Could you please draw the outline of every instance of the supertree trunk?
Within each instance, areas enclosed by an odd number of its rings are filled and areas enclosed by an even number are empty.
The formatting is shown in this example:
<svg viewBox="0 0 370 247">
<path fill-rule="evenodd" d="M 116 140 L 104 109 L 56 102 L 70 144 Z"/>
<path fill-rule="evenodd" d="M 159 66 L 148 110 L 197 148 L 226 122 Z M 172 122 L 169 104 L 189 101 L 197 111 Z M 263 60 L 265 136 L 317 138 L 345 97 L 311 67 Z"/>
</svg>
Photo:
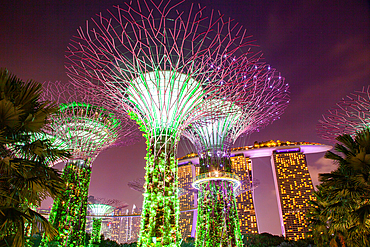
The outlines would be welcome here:
<svg viewBox="0 0 370 247">
<path fill-rule="evenodd" d="M 91 247 L 98 246 L 101 241 L 100 235 L 101 229 L 102 218 L 95 218 L 93 219 L 92 228 L 91 237 L 89 246 Z"/>
<path fill-rule="evenodd" d="M 146 183 L 145 187 L 141 226 L 141 231 L 138 246 L 179 246 L 180 235 L 178 231 L 179 203 L 177 195 L 178 186 L 177 175 L 177 160 L 175 156 L 178 139 L 171 134 L 165 135 L 161 134 L 151 138 L 147 135 L 146 175 L 145 177 Z"/>
<path fill-rule="evenodd" d="M 242 245 L 239 220 L 234 192 L 234 188 L 240 183 L 238 177 L 231 173 L 230 150 L 225 144 L 225 148 L 222 152 L 224 157 L 219 157 L 218 152 L 213 150 L 215 152 L 203 152 L 205 157 L 200 159 L 200 174 L 197 178 L 199 191 L 198 202 L 197 229 L 196 242 L 196 247 L 212 247 L 216 246 L 241 247 Z"/>
<path fill-rule="evenodd" d="M 63 171 L 62 177 L 66 182 L 67 186 L 66 190 L 61 198 L 57 198 L 53 205 L 50 216 L 50 221 L 57 230 L 58 234 L 54 240 L 58 242 L 60 246 L 84 246 L 85 240 L 85 230 L 87 209 L 88 191 L 91 174 L 91 159 L 85 160 L 72 160 L 67 162 Z M 44 242 L 44 246 L 47 246 L 47 241 L 45 238 Z"/>
<path fill-rule="evenodd" d="M 233 191 L 233 184 L 227 181 L 222 181 L 211 181 L 201 184 L 200 194 L 198 198 L 198 206 L 197 235 L 196 246 L 210 247 L 219 246 L 230 246 L 228 247 L 242 246 L 239 222 L 236 206 L 236 203 Z"/>
</svg>

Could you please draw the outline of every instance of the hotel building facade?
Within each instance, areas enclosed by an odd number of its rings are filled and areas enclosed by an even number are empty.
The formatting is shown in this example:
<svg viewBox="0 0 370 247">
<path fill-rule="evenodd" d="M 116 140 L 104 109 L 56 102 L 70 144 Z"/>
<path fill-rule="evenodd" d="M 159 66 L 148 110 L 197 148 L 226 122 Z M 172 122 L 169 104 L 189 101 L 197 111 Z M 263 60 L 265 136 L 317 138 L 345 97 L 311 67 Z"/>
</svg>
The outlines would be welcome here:
<svg viewBox="0 0 370 247">
<path fill-rule="evenodd" d="M 240 192 L 236 192 L 237 209 L 240 222 L 240 226 L 241 234 L 258 233 L 258 228 L 254 202 L 254 186 L 247 183 L 254 183 L 253 172 L 252 167 L 254 158 L 271 157 L 271 165 L 276 193 L 282 235 L 290 239 L 298 240 L 304 238 L 308 228 L 306 217 L 306 213 L 309 206 L 309 201 L 314 199 L 313 194 L 314 189 L 307 165 L 306 154 L 325 152 L 331 149 L 331 146 L 316 143 L 302 142 L 291 142 L 269 141 L 259 143 L 255 142 L 252 146 L 233 148 L 231 154 L 232 173 L 236 174 L 242 182 Z M 197 198 L 197 192 L 191 189 L 190 181 L 199 174 L 197 167 L 199 163 L 197 154 L 191 153 L 179 159 L 179 188 L 185 188 L 188 193 L 180 196 L 180 210 L 189 209 L 191 213 L 187 212 L 182 212 L 180 216 L 180 227 L 183 237 L 195 237 Z"/>
</svg>

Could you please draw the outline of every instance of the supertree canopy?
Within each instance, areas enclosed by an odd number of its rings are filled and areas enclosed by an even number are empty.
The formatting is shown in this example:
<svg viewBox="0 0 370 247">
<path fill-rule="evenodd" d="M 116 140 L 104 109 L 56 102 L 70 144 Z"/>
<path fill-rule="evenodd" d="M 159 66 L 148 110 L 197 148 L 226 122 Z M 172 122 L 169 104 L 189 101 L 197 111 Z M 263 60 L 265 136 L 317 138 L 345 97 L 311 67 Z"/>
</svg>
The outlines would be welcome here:
<svg viewBox="0 0 370 247">
<path fill-rule="evenodd" d="M 361 91 L 357 91 L 347 96 L 337 103 L 337 106 L 329 110 L 328 109 L 328 113 L 323 115 L 323 119 L 319 120 L 319 124 L 317 126 L 317 131 L 318 135 L 327 140 L 335 141 L 335 138 L 343 134 L 348 134 L 353 135 L 357 132 L 360 131 L 366 127 L 369 127 L 370 121 L 370 85 L 366 88 L 364 87 Z"/>
<path fill-rule="evenodd" d="M 69 75 L 74 83 L 81 86 L 104 87 L 104 93 L 110 96 L 113 102 L 130 114 L 131 118 L 136 120 L 147 138 L 146 177 L 139 246 L 178 246 L 180 235 L 178 229 L 179 201 L 177 197 L 177 161 L 175 157 L 178 142 L 183 130 L 191 123 L 210 114 L 214 117 L 218 114 L 208 106 L 215 100 L 223 98 L 233 90 L 237 92 L 235 77 L 238 77 L 238 71 L 242 65 L 254 63 L 259 56 L 249 50 L 252 41 L 243 28 L 236 23 L 212 11 L 206 17 L 204 8 L 192 6 L 186 11 L 177 9 L 179 4 L 172 5 L 168 2 L 157 5 L 151 1 L 137 1 L 122 7 L 116 7 L 115 13 L 109 11 L 109 16 L 105 17 L 101 14 L 90 22 L 85 30 L 80 27 L 78 37 L 74 38 L 67 53 L 68 63 L 66 67 Z"/>
<path fill-rule="evenodd" d="M 191 124 L 183 133 L 193 144 L 196 148 L 199 156 L 199 174 L 194 178 L 193 186 L 199 190 L 198 203 L 196 246 L 242 246 L 240 230 L 235 198 L 235 193 L 241 183 L 237 175 L 233 173 L 230 158 L 231 147 L 239 136 L 244 133 L 250 133 L 278 119 L 285 109 L 289 101 L 288 84 L 284 83 L 284 78 L 267 64 L 254 64 L 251 69 L 247 66 L 239 71 L 239 84 L 244 85 L 233 98 L 234 102 L 228 100 L 228 104 L 232 110 L 227 114 L 211 120 L 205 117 Z M 217 108 L 220 103 L 215 101 L 213 108 Z"/>
<path fill-rule="evenodd" d="M 91 247 L 98 246 L 101 241 L 100 236 L 102 222 L 103 216 L 105 216 L 113 212 L 114 209 L 119 208 L 123 208 L 128 206 L 128 204 L 123 203 L 117 200 L 112 199 L 96 198 L 92 197 L 94 196 L 90 196 L 88 202 L 88 209 L 90 213 L 94 218 L 93 217 L 92 230 L 91 237 L 89 245 Z"/>
<path fill-rule="evenodd" d="M 102 95 L 89 93 L 77 90 L 69 84 L 55 83 L 45 83 L 45 91 L 43 98 L 60 104 L 59 111 L 52 115 L 45 132 L 52 137 L 53 143 L 59 146 L 68 148 L 72 154 L 72 158 L 67 161 L 63 170 L 62 177 L 66 182 L 66 190 L 61 198 L 57 198 L 54 202 L 50 217 L 50 221 L 58 231 L 58 235 L 55 240 L 64 246 L 83 246 L 84 242 L 88 193 L 91 173 L 92 163 L 96 156 L 104 149 L 113 145 L 123 145 L 132 143 L 139 140 L 141 134 L 138 130 L 137 125 L 127 117 L 118 114 L 106 107 Z M 44 239 L 45 246 L 49 240 Z"/>
</svg>

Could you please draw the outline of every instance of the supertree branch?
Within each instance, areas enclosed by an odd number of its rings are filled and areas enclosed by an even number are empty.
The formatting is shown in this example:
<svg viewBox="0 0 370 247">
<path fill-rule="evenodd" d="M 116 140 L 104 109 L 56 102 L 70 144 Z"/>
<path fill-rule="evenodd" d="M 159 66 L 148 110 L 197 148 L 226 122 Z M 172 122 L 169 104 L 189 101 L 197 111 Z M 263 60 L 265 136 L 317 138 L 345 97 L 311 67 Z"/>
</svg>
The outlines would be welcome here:
<svg viewBox="0 0 370 247">
<path fill-rule="evenodd" d="M 88 203 L 88 207 L 89 211 L 94 218 L 93 220 L 93 224 L 90 242 L 89 245 L 91 247 L 98 246 L 101 241 L 100 236 L 102 220 L 102 217 L 107 215 L 112 212 L 116 208 L 124 208 L 128 206 L 128 204 L 126 203 L 122 203 L 121 201 L 113 199 L 96 198 L 90 195 Z"/>
<path fill-rule="evenodd" d="M 103 88 L 102 92 L 110 97 L 113 104 L 124 110 L 122 114 L 129 112 L 131 118 L 137 121 L 147 140 L 146 179 L 139 246 L 179 246 L 178 218 L 179 212 L 176 151 L 178 142 L 182 132 L 189 124 L 200 118 L 212 115 L 215 119 L 222 111 L 209 110 L 213 99 L 222 99 L 237 93 L 243 85 L 237 79 L 241 67 L 250 67 L 259 60 L 260 55 L 251 51 L 252 41 L 243 28 L 233 21 L 213 12 L 208 18 L 204 14 L 204 8 L 192 6 L 188 11 L 176 12 L 176 6 L 171 3 L 156 5 L 152 2 L 138 1 L 122 8 L 117 6 L 115 13 L 110 12 L 110 17 L 105 17 L 101 14 L 95 19 L 88 23 L 86 28 L 78 29 L 78 36 L 73 39 L 67 53 L 67 73 L 75 84 L 84 87 Z"/>
<path fill-rule="evenodd" d="M 237 96 L 231 101 L 226 101 L 222 103 L 216 101 L 211 108 L 216 109 L 221 105 L 229 107 L 230 111 L 216 119 L 210 120 L 206 117 L 192 124 L 183 133 L 193 144 L 196 148 L 200 159 L 200 174 L 195 178 L 193 186 L 201 191 L 198 200 L 198 213 L 196 246 L 242 246 L 238 217 L 236 207 L 235 194 L 241 192 L 239 188 L 241 183 L 232 170 L 230 158 L 231 147 L 237 138 L 244 133 L 250 133 L 278 119 L 286 107 L 289 100 L 288 86 L 280 75 L 268 65 L 264 64 L 259 65 L 255 64 L 252 69 L 253 73 L 249 73 L 247 77 L 242 69 L 239 74 L 240 84 L 245 85 L 238 92 Z M 250 68 L 246 67 L 247 71 L 251 72 Z"/>
<path fill-rule="evenodd" d="M 102 95 L 97 94 L 93 94 L 88 91 L 77 90 L 69 84 L 63 84 L 59 82 L 53 83 L 49 82 L 44 84 L 45 90 L 43 98 L 50 101 L 56 101 L 59 105 L 59 111 L 52 115 L 48 122 L 45 132 L 50 136 L 55 145 L 69 149 L 72 155 L 71 159 L 65 165 L 62 176 L 66 183 L 66 190 L 61 198 L 57 198 L 54 202 L 52 209 L 50 218 L 51 222 L 58 231 L 57 241 L 63 245 L 83 246 L 84 242 L 88 192 L 91 174 L 92 164 L 95 158 L 102 150 L 116 144 L 125 145 L 139 140 L 140 134 L 135 123 L 127 117 L 117 113 L 112 109 L 108 109 L 104 108 Z M 43 244 L 47 244 L 48 240 L 45 239 Z"/>
<path fill-rule="evenodd" d="M 343 134 L 348 134 L 353 135 L 364 128 L 369 126 L 370 108 L 370 85 L 366 88 L 364 87 L 361 91 L 357 91 L 347 96 L 337 103 L 336 107 L 329 109 L 327 113 L 323 115 L 323 118 L 319 122 L 317 126 L 317 134 L 324 139 L 329 140 L 335 142 L 335 138 Z"/>
</svg>

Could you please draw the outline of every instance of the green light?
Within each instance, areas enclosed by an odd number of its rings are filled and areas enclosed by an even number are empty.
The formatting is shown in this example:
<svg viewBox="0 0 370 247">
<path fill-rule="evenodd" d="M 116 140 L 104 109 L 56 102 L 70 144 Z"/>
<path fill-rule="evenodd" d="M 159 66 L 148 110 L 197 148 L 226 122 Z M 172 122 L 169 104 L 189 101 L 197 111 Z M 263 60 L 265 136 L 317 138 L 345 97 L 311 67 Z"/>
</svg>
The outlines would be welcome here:
<svg viewBox="0 0 370 247">
<path fill-rule="evenodd" d="M 101 216 L 105 215 L 112 210 L 115 208 L 109 205 L 103 204 L 89 204 L 88 206 L 90 210 L 94 216 Z"/>
<path fill-rule="evenodd" d="M 181 121 L 198 103 L 203 95 L 200 84 L 192 78 L 190 76 L 172 71 L 160 71 L 156 70 L 141 75 L 130 82 L 130 86 L 127 90 L 130 102 L 135 105 L 142 115 L 146 117 L 152 129 L 160 129 L 169 128 L 175 130 L 181 125 Z"/>
<path fill-rule="evenodd" d="M 59 197 L 54 201 L 50 215 L 50 221 L 57 230 L 59 234 L 55 237 L 54 241 L 58 242 L 60 246 L 66 246 L 83 247 L 85 240 L 85 229 L 87 210 L 88 191 L 91 174 L 91 166 L 90 164 L 91 160 L 72 160 L 67 162 L 63 170 L 62 177 L 66 182 L 66 190 L 60 199 Z M 47 246 L 48 240 L 43 238 L 43 246 Z"/>
</svg>

